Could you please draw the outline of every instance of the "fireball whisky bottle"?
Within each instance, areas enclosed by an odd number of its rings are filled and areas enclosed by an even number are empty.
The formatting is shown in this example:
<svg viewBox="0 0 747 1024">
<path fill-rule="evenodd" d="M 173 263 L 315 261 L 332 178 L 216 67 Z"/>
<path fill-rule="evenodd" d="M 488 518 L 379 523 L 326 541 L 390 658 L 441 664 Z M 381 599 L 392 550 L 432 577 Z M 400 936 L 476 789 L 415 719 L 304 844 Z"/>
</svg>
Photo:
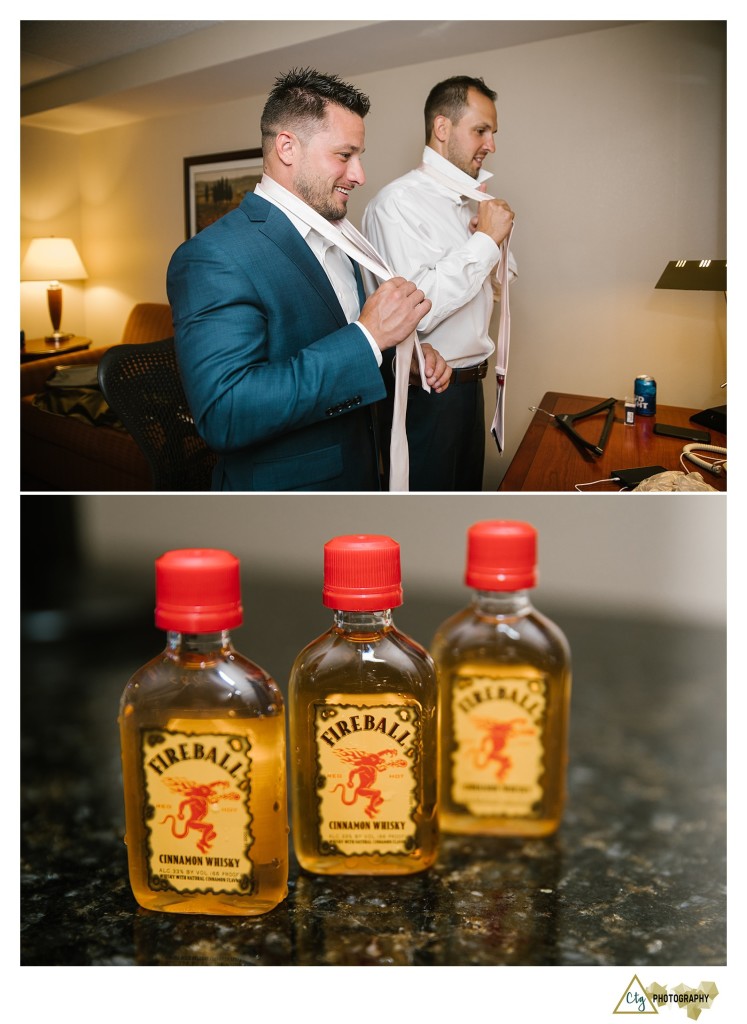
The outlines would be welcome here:
<svg viewBox="0 0 747 1024">
<path fill-rule="evenodd" d="M 472 604 L 444 622 L 437 631 L 432 648 L 439 679 L 440 760 L 440 819 L 444 831 L 465 834 L 540 836 L 551 834 L 559 827 L 564 802 L 571 675 L 568 645 L 560 629 L 533 608 L 526 590 L 536 584 L 536 530 L 522 522 L 490 521 L 475 524 L 469 529 L 465 583 L 474 589 Z"/>
<path fill-rule="evenodd" d="M 432 659 L 424 649 L 394 627 L 391 609 L 402 604 L 399 546 L 388 537 L 359 535 L 339 537 L 325 545 L 323 603 L 335 611 L 333 628 L 306 647 L 296 658 L 291 674 L 289 702 L 292 792 L 292 834 L 298 861 L 303 869 L 316 874 L 385 875 L 416 873 L 431 866 L 438 852 L 436 679 Z"/>
<path fill-rule="evenodd" d="M 285 721 L 282 697 L 276 684 L 263 670 L 233 649 L 229 630 L 242 622 L 238 560 L 228 552 L 206 549 L 169 551 L 156 561 L 156 625 L 168 631 L 165 651 L 134 674 L 123 691 L 119 717 L 121 739 L 129 874 L 134 896 L 142 907 L 160 911 L 222 915 L 258 915 L 273 909 L 287 894 L 288 838 L 285 769 Z"/>
</svg>

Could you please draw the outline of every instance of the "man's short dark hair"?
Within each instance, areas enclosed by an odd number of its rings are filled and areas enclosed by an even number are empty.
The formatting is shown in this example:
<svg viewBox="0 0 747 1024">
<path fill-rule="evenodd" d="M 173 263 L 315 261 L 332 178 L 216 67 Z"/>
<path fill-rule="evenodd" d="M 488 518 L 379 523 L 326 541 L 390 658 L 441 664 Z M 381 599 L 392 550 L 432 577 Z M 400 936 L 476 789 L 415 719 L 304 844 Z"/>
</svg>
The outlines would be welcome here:
<svg viewBox="0 0 747 1024">
<path fill-rule="evenodd" d="M 280 131 L 291 126 L 302 132 L 309 132 L 314 124 L 325 120 L 327 104 L 334 103 L 364 118 L 370 109 L 370 99 L 355 87 L 343 81 L 336 75 L 322 74 L 311 68 L 292 69 L 276 78 L 275 84 L 266 102 L 261 119 L 262 146 L 265 152 Z"/>
<path fill-rule="evenodd" d="M 436 84 L 428 95 L 424 109 L 426 144 L 430 140 L 436 115 L 443 115 L 447 117 L 455 124 L 460 120 L 468 103 L 468 89 L 473 88 L 494 102 L 498 94 L 487 86 L 482 78 L 475 78 L 467 76 L 455 76 Z"/>
</svg>

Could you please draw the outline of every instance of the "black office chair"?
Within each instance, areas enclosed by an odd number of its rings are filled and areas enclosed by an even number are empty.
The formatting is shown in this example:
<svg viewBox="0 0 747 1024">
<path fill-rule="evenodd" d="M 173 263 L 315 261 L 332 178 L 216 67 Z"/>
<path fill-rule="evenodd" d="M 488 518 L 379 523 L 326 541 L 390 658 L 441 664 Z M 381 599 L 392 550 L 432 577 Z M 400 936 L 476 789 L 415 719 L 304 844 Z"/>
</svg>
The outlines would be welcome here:
<svg viewBox="0 0 747 1024">
<path fill-rule="evenodd" d="M 98 371 L 99 385 L 107 402 L 145 454 L 152 472 L 154 489 L 161 491 L 194 491 L 209 490 L 212 470 L 217 458 L 198 434 L 183 389 L 176 362 L 173 337 L 155 342 L 112 346 L 100 359 Z"/>
</svg>

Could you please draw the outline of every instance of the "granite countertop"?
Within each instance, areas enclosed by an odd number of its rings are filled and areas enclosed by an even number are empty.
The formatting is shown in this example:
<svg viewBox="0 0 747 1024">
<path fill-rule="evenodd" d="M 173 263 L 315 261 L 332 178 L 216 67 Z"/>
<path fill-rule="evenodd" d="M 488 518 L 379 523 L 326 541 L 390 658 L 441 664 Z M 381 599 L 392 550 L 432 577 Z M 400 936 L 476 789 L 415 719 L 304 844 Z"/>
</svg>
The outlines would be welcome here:
<svg viewBox="0 0 747 1024">
<path fill-rule="evenodd" d="M 219 918 L 146 912 L 134 903 L 127 876 L 116 713 L 120 694 L 129 675 L 163 647 L 163 636 L 152 627 L 148 584 L 135 600 L 109 581 L 79 578 L 54 615 L 38 600 L 22 614 L 22 965 L 717 965 L 725 963 L 726 787 L 726 631 L 668 623 L 585 615 L 542 607 L 567 632 L 574 661 L 568 805 L 560 831 L 552 839 L 523 840 L 443 837 L 436 867 L 420 875 L 401 878 L 316 877 L 300 872 L 292 855 L 288 898 L 261 918 Z M 285 683 L 295 652 L 330 625 L 315 588 L 272 593 L 273 582 L 245 583 L 246 625 L 234 634 L 236 647 Z M 458 606 L 411 594 L 394 619 L 399 628 L 426 644 L 438 624 Z M 269 609 L 284 607 L 283 622 L 271 618 Z"/>
</svg>

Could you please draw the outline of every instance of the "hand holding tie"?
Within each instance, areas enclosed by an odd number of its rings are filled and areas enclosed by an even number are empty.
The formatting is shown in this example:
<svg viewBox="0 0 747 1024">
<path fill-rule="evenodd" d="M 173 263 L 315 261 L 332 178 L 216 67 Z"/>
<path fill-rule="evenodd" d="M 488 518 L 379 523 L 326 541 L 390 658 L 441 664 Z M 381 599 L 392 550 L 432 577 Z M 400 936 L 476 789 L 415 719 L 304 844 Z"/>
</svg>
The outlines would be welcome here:
<svg viewBox="0 0 747 1024">
<path fill-rule="evenodd" d="M 393 277 L 380 285 L 378 289 L 366 300 L 359 317 L 359 321 L 371 334 L 382 351 L 395 346 L 406 340 L 415 330 L 419 321 L 430 311 L 431 303 L 414 283 L 399 277 Z"/>
<path fill-rule="evenodd" d="M 474 230 L 488 234 L 499 246 L 507 236 L 513 227 L 514 213 L 507 202 L 497 199 L 479 203 L 477 217 L 473 219 L 475 226 Z"/>
<path fill-rule="evenodd" d="M 432 390 L 440 394 L 448 388 L 452 374 L 452 369 L 438 351 L 432 348 L 428 342 L 421 342 L 424 361 L 424 371 L 426 379 Z M 410 385 L 418 385 L 420 381 L 419 369 L 417 361 L 413 359 L 410 377 Z"/>
</svg>

